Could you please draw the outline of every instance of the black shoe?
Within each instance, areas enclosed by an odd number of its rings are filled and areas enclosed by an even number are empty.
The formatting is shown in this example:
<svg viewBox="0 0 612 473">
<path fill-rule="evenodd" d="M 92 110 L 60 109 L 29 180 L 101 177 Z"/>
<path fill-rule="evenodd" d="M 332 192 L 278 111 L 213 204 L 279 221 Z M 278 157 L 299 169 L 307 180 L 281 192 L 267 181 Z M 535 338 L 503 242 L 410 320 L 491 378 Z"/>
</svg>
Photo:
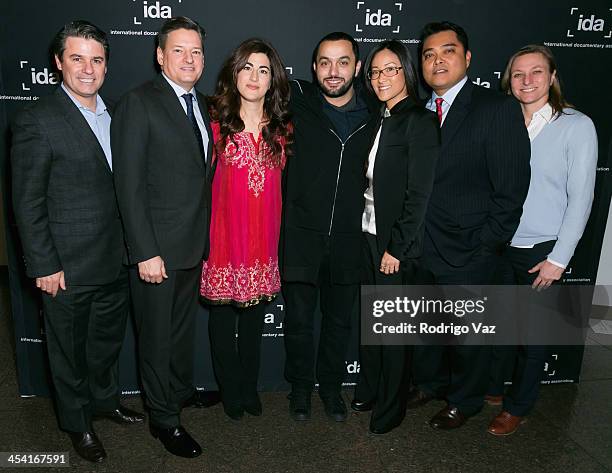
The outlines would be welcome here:
<svg viewBox="0 0 612 473">
<path fill-rule="evenodd" d="M 409 392 L 406 401 L 406 409 L 413 409 L 422 406 L 435 399 L 434 395 L 424 392 L 417 388 L 415 388 Z"/>
<path fill-rule="evenodd" d="M 450 430 L 458 428 L 465 424 L 467 417 L 456 407 L 447 406 L 435 415 L 429 422 L 430 426 L 436 429 L 445 430 Z"/>
<path fill-rule="evenodd" d="M 80 457 L 88 461 L 96 463 L 102 462 L 107 456 L 104 448 L 101 442 L 93 431 L 89 431 L 85 432 L 67 432 L 71 440 L 75 450 Z"/>
<path fill-rule="evenodd" d="M 389 432 L 397 427 L 401 424 L 402 420 L 401 418 L 399 421 L 395 421 L 387 425 L 381 426 L 374 426 L 370 423 L 369 431 L 371 434 L 378 435 L 383 435 Z"/>
<path fill-rule="evenodd" d="M 346 406 L 342 397 L 339 393 L 334 394 L 320 395 L 322 402 L 323 402 L 326 415 L 332 420 L 336 422 L 342 422 L 346 421 L 347 417 L 347 411 Z"/>
<path fill-rule="evenodd" d="M 98 419 L 102 418 L 110 420 L 118 424 L 138 424 L 143 423 L 145 418 L 144 414 L 134 411 L 126 407 L 120 405 L 117 409 L 107 412 L 97 412 L 93 417 L 94 419 Z"/>
<path fill-rule="evenodd" d="M 311 416 L 311 392 L 292 392 L 287 396 L 290 401 L 289 404 L 289 409 L 291 418 L 296 421 L 305 421 L 310 420 Z"/>
<path fill-rule="evenodd" d="M 150 431 L 153 436 L 161 441 L 167 451 L 174 455 L 187 458 L 194 458 L 202 454 L 202 450 L 200 446 L 182 426 L 178 426 L 169 428 L 160 428 L 150 425 Z"/>
<path fill-rule="evenodd" d="M 188 407 L 202 408 L 206 408 L 211 407 L 219 403 L 221 399 L 219 391 L 197 391 L 189 398 L 183 402 L 183 408 Z"/>
<path fill-rule="evenodd" d="M 362 401 L 356 398 L 351 401 L 351 408 L 353 411 L 360 412 L 364 412 L 371 411 L 373 407 L 374 403 L 373 401 Z"/>
<path fill-rule="evenodd" d="M 248 413 L 253 416 L 261 416 L 263 411 L 261 401 L 257 393 L 254 398 L 251 398 L 242 402 L 242 408 Z"/>
<path fill-rule="evenodd" d="M 226 415 L 231 419 L 235 421 L 239 421 L 243 418 L 244 414 L 244 409 L 240 403 L 234 403 L 228 404 L 224 403 L 223 408 Z"/>
</svg>

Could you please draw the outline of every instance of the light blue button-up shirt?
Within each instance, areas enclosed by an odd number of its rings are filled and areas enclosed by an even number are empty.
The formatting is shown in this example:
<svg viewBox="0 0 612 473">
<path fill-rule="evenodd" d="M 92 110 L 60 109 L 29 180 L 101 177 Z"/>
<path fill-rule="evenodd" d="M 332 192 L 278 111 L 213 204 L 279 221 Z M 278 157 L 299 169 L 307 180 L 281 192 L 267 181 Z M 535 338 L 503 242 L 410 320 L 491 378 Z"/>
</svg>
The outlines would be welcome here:
<svg viewBox="0 0 612 473">
<path fill-rule="evenodd" d="M 187 106 L 185 101 L 182 97 L 182 95 L 188 93 L 193 96 L 194 115 L 202 136 L 203 146 L 203 150 L 205 155 L 205 159 L 207 159 L 206 153 L 207 153 L 209 138 L 200 109 L 198 104 L 197 95 L 194 88 L 188 91 L 185 90 L 170 79 L 162 72 L 163 77 L 165 78 L 176 94 L 181 105 L 187 115 Z"/>
<path fill-rule="evenodd" d="M 459 92 L 467 81 L 468 80 L 467 76 L 460 81 L 448 90 L 443 96 L 439 96 L 434 92 L 432 90 L 432 95 L 427 103 L 426 108 L 436 113 L 436 108 L 435 99 L 439 97 L 443 99 L 442 106 L 442 118 L 441 125 L 443 124 L 447 114 L 455 99 Z"/>
<path fill-rule="evenodd" d="M 96 94 L 96 110 L 94 111 L 83 106 L 69 91 L 62 82 L 61 87 L 79 110 L 87 122 L 102 148 L 103 152 L 112 172 L 112 156 L 110 142 L 110 130 L 111 118 L 101 97 Z"/>
</svg>

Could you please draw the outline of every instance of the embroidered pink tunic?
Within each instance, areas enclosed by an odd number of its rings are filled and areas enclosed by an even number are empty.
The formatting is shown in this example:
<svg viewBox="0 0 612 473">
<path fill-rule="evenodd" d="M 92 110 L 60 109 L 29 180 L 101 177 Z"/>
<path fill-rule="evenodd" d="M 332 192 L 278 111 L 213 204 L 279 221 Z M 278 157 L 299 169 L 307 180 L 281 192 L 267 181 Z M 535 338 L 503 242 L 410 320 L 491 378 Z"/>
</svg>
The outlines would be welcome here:
<svg viewBox="0 0 612 473">
<path fill-rule="evenodd" d="M 218 161 L 212 186 L 212 209 L 210 231 L 210 250 L 209 259 L 203 263 L 200 293 L 210 304 L 233 304 L 240 306 L 256 305 L 262 299 L 271 300 L 280 292 L 280 278 L 278 264 L 278 248 L 281 212 L 281 171 L 285 163 L 284 146 L 280 166 L 275 166 L 268 155 L 269 148 L 260 134 L 257 142 L 250 132 L 241 132 L 233 135 L 233 141 L 228 139 L 224 152 L 217 156 Z M 220 128 L 218 123 L 212 122 L 214 143 L 220 141 Z"/>
</svg>

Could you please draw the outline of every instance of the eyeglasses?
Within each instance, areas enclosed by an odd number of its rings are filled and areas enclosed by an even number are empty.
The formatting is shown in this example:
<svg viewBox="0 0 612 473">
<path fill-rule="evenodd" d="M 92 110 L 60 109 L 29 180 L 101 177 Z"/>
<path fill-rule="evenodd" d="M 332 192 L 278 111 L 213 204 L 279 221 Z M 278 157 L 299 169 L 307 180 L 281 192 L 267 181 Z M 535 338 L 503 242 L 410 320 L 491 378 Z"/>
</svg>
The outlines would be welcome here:
<svg viewBox="0 0 612 473">
<path fill-rule="evenodd" d="M 398 74 L 402 67 L 398 66 L 390 66 L 379 70 L 371 70 L 367 72 L 367 78 L 370 80 L 374 80 L 378 79 L 381 73 L 386 77 L 392 77 Z"/>
</svg>

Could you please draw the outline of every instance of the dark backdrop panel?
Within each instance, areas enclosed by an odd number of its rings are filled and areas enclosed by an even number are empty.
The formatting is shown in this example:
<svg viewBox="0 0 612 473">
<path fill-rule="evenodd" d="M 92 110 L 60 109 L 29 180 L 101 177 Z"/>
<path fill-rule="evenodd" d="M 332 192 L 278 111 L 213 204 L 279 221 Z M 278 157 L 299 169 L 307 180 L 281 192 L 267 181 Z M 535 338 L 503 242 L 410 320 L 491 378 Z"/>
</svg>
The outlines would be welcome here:
<svg viewBox="0 0 612 473">
<path fill-rule="evenodd" d="M 188 0 L 116 0 L 101 2 L 64 1 L 46 4 L 33 0 L 4 0 L 0 8 L 0 160 L 5 208 L 7 243 L 20 391 L 22 395 L 46 394 L 48 390 L 44 341 L 38 295 L 24 274 L 19 244 L 9 202 L 10 189 L 8 155 L 10 119 L 23 105 L 51 92 L 58 82 L 48 54 L 49 41 L 61 25 L 70 19 L 87 18 L 109 33 L 111 48 L 110 68 L 101 94 L 112 100 L 154 75 L 154 34 L 167 16 L 187 15 L 197 20 L 207 29 L 205 73 L 198 87 L 205 93 L 212 93 L 221 62 L 239 42 L 251 36 L 261 36 L 271 41 L 278 49 L 292 77 L 311 78 L 311 52 L 319 38 L 331 31 L 340 30 L 353 34 L 361 46 L 362 58 L 379 40 L 394 38 L 405 41 L 416 55 L 420 28 L 428 21 L 447 19 L 463 25 L 469 33 L 472 53 L 470 78 L 480 86 L 496 88 L 508 57 L 518 48 L 528 43 L 543 43 L 550 46 L 557 57 L 566 94 L 570 101 L 594 120 L 601 143 L 595 202 L 588 227 L 564 279 L 567 284 L 594 284 L 610 198 L 611 122 L 607 108 L 600 105 L 612 103 L 609 84 L 612 71 L 612 14 L 608 0 L 588 0 L 581 2 L 550 0 L 528 3 L 528 9 L 514 2 L 446 0 L 427 2 L 401 0 L 325 1 L 247 0 L 235 3 Z M 263 389 L 273 390 L 286 388 L 282 373 L 284 354 L 282 340 L 283 303 L 281 299 L 270 306 L 264 336 L 260 384 Z M 545 382 L 576 382 L 579 378 L 582 349 L 562 348 L 549 360 Z M 207 312 L 202 308 L 197 321 L 196 378 L 199 387 L 208 389 L 216 387 L 211 367 L 207 329 Z M 133 332 L 130 325 L 121 357 L 121 383 L 126 392 L 138 392 L 136 357 Z M 347 383 L 353 382 L 358 369 L 357 354 L 358 340 L 356 332 L 347 359 Z"/>
</svg>

